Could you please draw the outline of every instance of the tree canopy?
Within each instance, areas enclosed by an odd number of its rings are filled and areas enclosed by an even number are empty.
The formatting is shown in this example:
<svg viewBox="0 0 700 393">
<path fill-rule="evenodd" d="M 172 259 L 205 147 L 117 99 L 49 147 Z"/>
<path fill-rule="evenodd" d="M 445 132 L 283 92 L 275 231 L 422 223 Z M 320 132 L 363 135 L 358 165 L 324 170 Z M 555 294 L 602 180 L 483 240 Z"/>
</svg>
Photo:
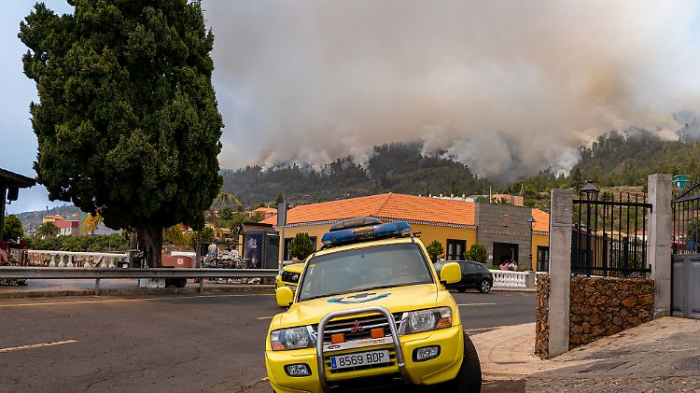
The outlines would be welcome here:
<svg viewBox="0 0 700 393">
<path fill-rule="evenodd" d="M 308 234 L 309 233 L 299 233 L 295 235 L 291 242 L 289 251 L 291 256 L 299 260 L 305 260 L 308 256 L 314 252 L 314 246 Z"/>
<path fill-rule="evenodd" d="M 42 3 L 36 4 L 33 12 L 21 23 L 19 37 L 29 49 L 23 58 L 25 75 L 36 82 L 40 102 L 30 105 L 33 128 L 38 140 L 38 152 L 35 164 L 39 182 L 48 188 L 50 200 L 70 201 L 87 213 L 99 213 L 110 228 L 137 228 L 141 245 L 152 257 L 152 266 L 160 266 L 160 253 L 164 228 L 180 223 L 199 228 L 203 225 L 203 211 L 210 207 L 222 184 L 217 157 L 221 149 L 220 138 L 223 125 L 211 80 L 213 62 L 210 56 L 214 40 L 212 32 L 206 28 L 200 2 L 184 0 L 153 1 L 137 0 L 128 2 L 73 0 L 74 13 L 59 16 Z"/>
<path fill-rule="evenodd" d="M 60 232 L 60 229 L 56 226 L 54 222 L 44 222 L 36 231 L 36 236 L 40 238 L 53 237 L 57 236 Z"/>
<path fill-rule="evenodd" d="M 24 233 L 23 229 L 22 224 L 18 217 L 14 215 L 10 215 L 5 218 L 3 228 L 3 235 L 4 239 L 11 240 L 9 239 L 15 240 L 24 237 Z"/>
</svg>

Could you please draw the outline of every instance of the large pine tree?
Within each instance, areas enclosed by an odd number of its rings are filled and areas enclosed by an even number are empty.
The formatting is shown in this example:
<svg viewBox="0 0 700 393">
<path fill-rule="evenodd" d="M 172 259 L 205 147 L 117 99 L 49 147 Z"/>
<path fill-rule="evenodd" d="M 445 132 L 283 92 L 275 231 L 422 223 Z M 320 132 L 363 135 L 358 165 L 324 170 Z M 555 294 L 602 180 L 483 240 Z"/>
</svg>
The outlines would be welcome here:
<svg viewBox="0 0 700 393">
<path fill-rule="evenodd" d="M 203 211 L 209 207 L 222 185 L 217 157 L 221 149 L 220 138 L 223 125 L 211 81 L 213 62 L 210 56 L 214 40 L 212 32 L 206 28 L 200 2 L 184 0 L 67 0 L 74 8 L 73 14 L 57 15 L 40 2 L 20 26 L 19 38 L 29 49 L 23 58 L 25 74 L 36 82 L 40 101 L 30 106 L 34 131 L 38 139 L 38 153 L 35 165 L 39 182 L 48 188 L 51 200 L 71 201 L 83 211 L 100 214 L 111 228 L 135 228 L 153 266 L 159 267 L 163 228 L 180 222 L 199 228 L 203 223 Z"/>
</svg>

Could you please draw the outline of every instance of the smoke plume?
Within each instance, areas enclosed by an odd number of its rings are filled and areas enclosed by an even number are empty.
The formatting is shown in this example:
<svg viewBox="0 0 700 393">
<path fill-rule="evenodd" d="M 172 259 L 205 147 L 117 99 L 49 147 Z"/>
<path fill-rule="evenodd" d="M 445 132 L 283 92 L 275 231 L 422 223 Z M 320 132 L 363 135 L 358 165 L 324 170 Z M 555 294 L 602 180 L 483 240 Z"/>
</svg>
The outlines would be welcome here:
<svg viewBox="0 0 700 393">
<path fill-rule="evenodd" d="M 577 147 L 590 141 L 605 131 L 636 126 L 664 135 L 673 135 L 684 126 L 678 119 L 700 108 L 700 79 L 696 71 L 700 58 L 699 4 L 692 1 L 589 1 L 345 0 L 203 0 L 205 15 L 215 34 L 215 84 L 225 124 L 221 162 L 226 168 L 258 163 L 270 166 L 289 162 L 318 165 L 349 154 L 360 164 L 368 159 L 373 145 L 403 141 L 422 141 L 424 153 L 439 151 L 470 166 L 479 175 L 520 175 L 547 168 L 566 171 L 578 161 Z"/>
</svg>

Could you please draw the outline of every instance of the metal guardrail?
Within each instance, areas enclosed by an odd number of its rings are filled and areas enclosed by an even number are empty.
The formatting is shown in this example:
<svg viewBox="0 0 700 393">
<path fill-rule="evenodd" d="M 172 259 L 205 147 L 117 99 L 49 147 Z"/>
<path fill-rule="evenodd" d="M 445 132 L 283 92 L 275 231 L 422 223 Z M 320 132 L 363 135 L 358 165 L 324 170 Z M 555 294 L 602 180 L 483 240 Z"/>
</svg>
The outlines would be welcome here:
<svg viewBox="0 0 700 393">
<path fill-rule="evenodd" d="M 161 268 L 139 269 L 91 268 L 52 268 L 30 267 L 0 267 L 0 279 L 95 279 L 95 295 L 99 295 L 99 285 L 101 279 L 174 279 L 199 278 L 199 291 L 204 292 L 204 281 L 208 278 L 273 278 L 278 274 L 278 270 L 272 269 L 227 269 Z"/>
<path fill-rule="evenodd" d="M 0 279 L 114 279 L 147 278 L 157 279 L 162 278 L 265 278 L 275 277 L 279 270 L 271 269 L 209 269 L 173 268 L 125 269 L 95 268 L 45 268 L 23 267 L 0 267 Z"/>
</svg>

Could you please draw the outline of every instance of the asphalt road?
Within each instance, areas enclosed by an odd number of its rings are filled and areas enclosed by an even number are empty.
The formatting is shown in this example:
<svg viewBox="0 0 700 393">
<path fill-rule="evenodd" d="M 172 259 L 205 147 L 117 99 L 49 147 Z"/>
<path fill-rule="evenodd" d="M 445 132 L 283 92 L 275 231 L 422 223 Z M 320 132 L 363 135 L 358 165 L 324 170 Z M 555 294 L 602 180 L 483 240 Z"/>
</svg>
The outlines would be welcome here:
<svg viewBox="0 0 700 393">
<path fill-rule="evenodd" d="M 279 312 L 271 295 L 251 294 L 199 295 L 123 298 L 71 298 L 2 300 L 0 306 L 0 392 L 54 392 L 59 391 L 82 392 L 225 392 L 270 393 L 269 385 L 262 379 L 266 376 L 262 355 L 265 337 L 271 316 Z M 460 306 L 463 324 L 468 333 L 477 334 L 491 327 L 532 322 L 535 318 L 535 293 L 497 292 L 486 295 L 470 292 L 462 294 L 453 293 Z M 502 385 L 493 384 L 491 388 L 487 385 L 485 391 L 500 391 Z"/>
</svg>

